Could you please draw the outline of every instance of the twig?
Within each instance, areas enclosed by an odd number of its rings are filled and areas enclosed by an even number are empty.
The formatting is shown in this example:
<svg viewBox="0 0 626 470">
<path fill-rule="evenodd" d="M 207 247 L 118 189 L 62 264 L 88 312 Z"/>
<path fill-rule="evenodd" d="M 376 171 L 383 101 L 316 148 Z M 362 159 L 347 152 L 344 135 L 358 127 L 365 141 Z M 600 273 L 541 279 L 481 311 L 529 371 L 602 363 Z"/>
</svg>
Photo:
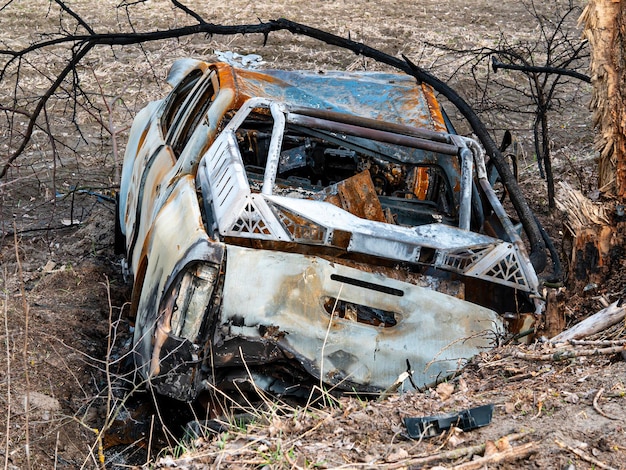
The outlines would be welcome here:
<svg viewBox="0 0 626 470">
<path fill-rule="evenodd" d="M 537 451 L 537 442 L 531 442 L 529 443 L 521 444 L 520 446 L 513 448 L 487 456 L 483 457 L 452 467 L 455 470 L 473 470 L 482 468 L 489 464 L 494 464 L 502 462 L 513 461 L 526 458 L 531 454 Z"/>
<path fill-rule="evenodd" d="M 19 253 L 17 234 L 14 234 L 14 241 L 16 260 L 18 268 L 20 290 L 24 315 L 24 336 L 23 355 L 25 383 L 26 387 L 25 400 L 25 448 L 27 469 L 31 469 L 30 452 L 29 419 L 30 403 L 30 387 L 28 355 L 29 316 L 29 305 L 27 300 L 25 291 L 23 271 Z M 14 223 L 14 232 L 17 231 L 15 221 Z"/>
<path fill-rule="evenodd" d="M 555 440 L 555 443 L 561 447 L 573 453 L 582 459 L 600 468 L 607 470 L 618 470 L 598 460 L 593 457 L 588 455 L 581 450 L 570 446 L 559 440 Z"/>
<path fill-rule="evenodd" d="M 115 96 L 109 101 L 107 101 L 103 88 L 94 70 L 92 68 L 93 75 L 97 84 L 106 108 L 108 115 L 108 128 L 101 119 L 97 119 L 100 125 L 111 135 L 112 149 L 115 171 L 115 183 L 120 184 L 119 154 L 117 138 L 119 134 L 131 128 L 129 124 L 121 128 L 117 127 L 114 122 L 113 116 L 116 102 L 119 100 L 128 87 L 128 85 L 123 89 L 121 93 Z"/>
<path fill-rule="evenodd" d="M 570 340 L 569 343 L 575 346 L 607 346 L 626 345 L 626 339 L 619 339 L 617 340 Z"/>
<path fill-rule="evenodd" d="M 620 345 L 606 348 L 586 349 L 573 350 L 571 349 L 557 351 L 553 353 L 541 354 L 533 354 L 515 350 L 511 353 L 513 357 L 526 360 L 541 361 L 559 361 L 577 357 L 590 356 L 609 355 L 616 354 L 625 350 L 625 346 Z"/>
<path fill-rule="evenodd" d="M 87 22 L 83 20 L 80 16 L 65 4 L 65 2 L 58 0 L 54 0 L 59 6 L 63 10 L 67 12 L 71 16 L 82 26 L 86 29 L 89 34 L 95 34 L 94 30 L 90 26 Z"/>
<path fill-rule="evenodd" d="M 602 416 L 608 419 L 613 420 L 618 420 L 618 418 L 611 416 L 607 414 L 601 409 L 599 405 L 599 401 L 604 391 L 604 388 L 600 388 L 594 397 L 593 402 L 593 408 Z"/>
<path fill-rule="evenodd" d="M 174 6 L 181 9 L 182 10 L 187 14 L 191 16 L 195 19 L 201 24 L 206 24 L 206 21 L 196 12 L 176 0 L 171 0 Z"/>
<path fill-rule="evenodd" d="M 591 77 L 585 74 L 572 70 L 560 67 L 548 66 L 533 66 L 525 64 L 521 65 L 513 64 L 507 64 L 500 61 L 494 56 L 492 56 L 492 68 L 495 73 L 499 68 L 504 69 L 521 71 L 528 74 L 538 72 L 536 73 L 549 74 L 555 74 L 569 76 L 580 80 L 587 83 L 591 83 Z"/>
<path fill-rule="evenodd" d="M 6 372 L 7 394 L 6 420 L 5 445 L 4 469 L 8 470 L 9 458 L 10 435 L 11 409 L 11 354 L 9 342 L 8 315 L 8 299 L 6 296 L 3 303 L 5 338 L 6 354 L 7 368 Z M 7 279 L 7 270 L 5 265 L 4 279 Z"/>
<path fill-rule="evenodd" d="M 58 469 L 57 468 L 58 456 L 58 451 L 59 441 L 60 431 L 57 431 L 56 439 L 55 443 L 54 460 L 54 470 Z"/>
<path fill-rule="evenodd" d="M 422 465 L 443 460 L 455 460 L 463 457 L 482 453 L 485 449 L 485 443 L 471 446 L 455 449 L 440 453 L 414 458 L 406 459 L 384 467 L 389 469 L 404 468 L 416 465 Z M 525 435 L 525 433 L 514 433 L 503 437 L 510 442 L 518 439 Z"/>
<path fill-rule="evenodd" d="M 150 462 L 151 456 L 152 443 L 154 428 L 154 415 L 152 415 L 151 418 L 150 431 L 148 444 L 146 460 L 146 464 L 145 466 L 147 469 Z"/>
<path fill-rule="evenodd" d="M 410 466 L 426 464 L 442 460 L 455 460 L 459 458 L 484 452 L 485 448 L 485 444 L 480 444 L 472 446 L 465 447 L 444 452 L 424 457 L 408 459 L 398 462 L 387 467 L 389 469 L 402 468 L 406 468 Z"/>
<path fill-rule="evenodd" d="M 384 401 L 397 391 L 402 385 L 410 375 L 408 371 L 403 371 L 398 377 L 394 383 L 392 384 L 380 394 L 376 401 L 378 404 Z"/>
<path fill-rule="evenodd" d="M 107 415 L 107 421 L 112 412 L 112 401 L 113 397 L 112 392 L 112 383 L 110 369 L 110 357 L 112 346 L 113 325 L 112 320 L 113 311 L 109 280 L 107 276 L 104 276 L 106 280 L 104 284 L 106 290 L 108 306 L 109 309 L 108 322 L 107 349 L 105 361 L 105 367 L 107 386 L 106 417 Z M 105 460 L 102 445 L 104 434 L 107 429 L 104 425 L 103 427 L 97 435 L 98 439 L 98 459 L 102 469 L 104 470 L 105 466 Z"/>
</svg>

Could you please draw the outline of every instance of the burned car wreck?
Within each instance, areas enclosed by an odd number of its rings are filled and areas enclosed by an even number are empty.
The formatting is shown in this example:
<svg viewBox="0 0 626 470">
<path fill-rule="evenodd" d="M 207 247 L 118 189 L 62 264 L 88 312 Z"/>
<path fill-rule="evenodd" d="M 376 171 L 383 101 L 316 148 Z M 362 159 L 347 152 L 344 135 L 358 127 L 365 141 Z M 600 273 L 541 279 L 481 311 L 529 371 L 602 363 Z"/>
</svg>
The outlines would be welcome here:
<svg viewBox="0 0 626 470">
<path fill-rule="evenodd" d="M 207 389 L 226 390 L 253 379 L 257 387 L 277 393 L 297 392 L 316 384 L 339 390 L 378 392 L 392 385 L 409 366 L 418 387 L 450 374 L 504 331 L 503 317 L 542 311 L 537 278 L 516 228 L 508 217 L 487 178 L 483 152 L 474 140 L 456 135 L 430 88 L 407 75 L 384 73 L 253 71 L 187 59 L 174 63 L 168 79 L 174 90 L 164 99 L 152 102 L 135 117 L 126 151 L 118 200 L 117 241 L 133 276 L 134 357 L 142 376 L 160 393 L 188 402 Z"/>
</svg>

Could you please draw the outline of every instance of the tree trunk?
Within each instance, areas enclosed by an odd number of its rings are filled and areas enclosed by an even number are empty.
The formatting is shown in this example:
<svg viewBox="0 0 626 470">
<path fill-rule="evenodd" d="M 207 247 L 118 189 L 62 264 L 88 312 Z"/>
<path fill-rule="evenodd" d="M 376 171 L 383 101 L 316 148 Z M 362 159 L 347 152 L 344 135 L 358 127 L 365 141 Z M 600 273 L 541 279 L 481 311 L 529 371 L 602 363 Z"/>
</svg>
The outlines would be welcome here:
<svg viewBox="0 0 626 470">
<path fill-rule="evenodd" d="M 622 262 L 624 250 L 623 243 L 624 224 L 615 222 L 610 218 L 611 211 L 605 205 L 592 202 L 581 193 L 562 181 L 556 202 L 557 208 L 563 212 L 565 216 L 564 221 L 565 231 L 563 238 L 564 259 L 568 260 L 567 277 L 569 288 L 580 292 L 589 284 L 600 286 L 604 284 L 613 269 L 623 269 Z"/>
<path fill-rule="evenodd" d="M 590 0 L 579 20 L 584 26 L 584 35 L 588 39 L 592 49 L 591 64 L 591 73 L 593 89 L 590 107 L 593 111 L 593 124 L 599 131 L 596 141 L 597 148 L 600 152 L 599 171 L 599 187 L 602 192 L 617 195 L 622 202 L 626 199 L 626 70 L 624 64 L 624 53 L 626 49 L 626 2 L 618 0 Z"/>
</svg>

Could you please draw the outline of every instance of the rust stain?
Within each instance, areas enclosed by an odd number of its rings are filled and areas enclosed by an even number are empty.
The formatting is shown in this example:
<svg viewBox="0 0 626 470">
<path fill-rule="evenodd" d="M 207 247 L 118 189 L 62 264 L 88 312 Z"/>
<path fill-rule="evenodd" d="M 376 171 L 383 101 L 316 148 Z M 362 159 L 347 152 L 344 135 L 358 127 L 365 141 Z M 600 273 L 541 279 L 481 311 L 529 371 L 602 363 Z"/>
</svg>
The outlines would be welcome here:
<svg viewBox="0 0 626 470">
<path fill-rule="evenodd" d="M 421 85 L 423 92 L 423 94 L 427 102 L 433 122 L 434 129 L 438 131 L 447 131 L 444 120 L 442 111 L 438 101 L 434 95 L 434 91 L 432 87 L 426 84 L 422 83 Z"/>
<path fill-rule="evenodd" d="M 218 62 L 211 65 L 211 69 L 216 71 L 219 82 L 220 89 L 232 89 L 235 95 L 232 104 L 232 109 L 237 109 L 241 107 L 245 101 L 251 97 L 249 96 L 241 96 L 235 74 L 235 69 L 227 63 Z"/>
<path fill-rule="evenodd" d="M 376 190 L 372 181 L 369 171 L 366 170 L 355 175 L 332 186 L 331 192 L 325 200 L 361 218 L 382 222 L 386 221 L 382 206 L 377 196 Z"/>
<path fill-rule="evenodd" d="M 246 69 L 233 69 L 232 66 L 228 73 L 233 84 L 229 83 L 225 86 L 231 86 L 236 92 L 236 104 L 235 108 L 241 107 L 246 100 L 257 96 L 267 96 L 268 94 L 265 88 L 276 84 L 281 83 L 280 79 L 264 73 Z"/>
<path fill-rule="evenodd" d="M 426 200 L 429 184 L 428 167 L 419 167 L 414 170 L 414 178 L 413 193 L 418 199 L 422 200 Z"/>
<path fill-rule="evenodd" d="M 137 145 L 137 150 L 135 151 L 139 154 L 144 144 L 147 135 L 149 131 L 151 126 L 151 122 L 149 120 L 148 123 L 144 129 L 141 135 Z"/>
</svg>

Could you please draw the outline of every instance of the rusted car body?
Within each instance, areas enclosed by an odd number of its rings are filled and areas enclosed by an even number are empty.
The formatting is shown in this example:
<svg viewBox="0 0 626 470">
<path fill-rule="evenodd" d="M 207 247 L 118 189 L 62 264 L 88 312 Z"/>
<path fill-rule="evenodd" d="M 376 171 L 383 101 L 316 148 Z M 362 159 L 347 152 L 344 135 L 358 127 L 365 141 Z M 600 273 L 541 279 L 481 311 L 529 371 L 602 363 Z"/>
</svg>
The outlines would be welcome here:
<svg viewBox="0 0 626 470">
<path fill-rule="evenodd" d="M 490 346 L 503 329 L 502 316 L 541 311 L 537 278 L 518 233 L 488 182 L 482 151 L 475 141 L 454 134 L 431 89 L 408 76 L 383 73 L 252 71 L 188 59 L 175 62 L 168 79 L 175 89 L 164 99 L 150 103 L 135 118 L 126 151 L 119 197 L 119 234 L 134 280 L 132 310 L 136 320 L 134 343 L 135 361 L 142 375 L 158 392 L 183 400 L 193 400 L 204 390 L 227 388 L 252 379 L 258 387 L 278 393 L 298 392 L 316 383 L 342 390 L 375 392 L 388 388 L 409 367 L 415 384 L 424 385 L 457 369 L 469 357 Z"/>
</svg>

